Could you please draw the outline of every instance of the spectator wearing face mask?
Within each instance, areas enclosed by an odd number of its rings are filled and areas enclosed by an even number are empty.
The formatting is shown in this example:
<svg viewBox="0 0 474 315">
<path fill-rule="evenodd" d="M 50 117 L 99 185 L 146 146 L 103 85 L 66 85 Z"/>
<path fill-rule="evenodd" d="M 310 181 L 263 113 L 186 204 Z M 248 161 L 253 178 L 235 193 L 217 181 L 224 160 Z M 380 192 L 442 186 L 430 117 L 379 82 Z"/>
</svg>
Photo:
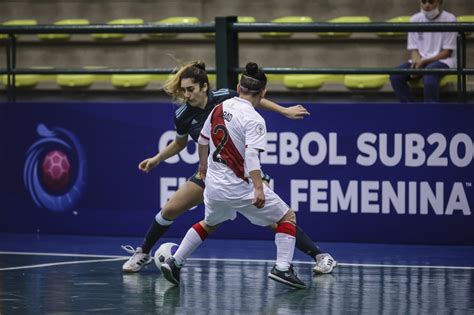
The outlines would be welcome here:
<svg viewBox="0 0 474 315">
<path fill-rule="evenodd" d="M 411 54 L 411 59 L 397 68 L 403 69 L 420 69 L 424 68 L 429 69 L 447 69 L 456 67 L 456 33 L 450 32 L 410 32 L 408 35 L 407 48 Z M 420 11 L 411 17 L 411 22 L 417 23 L 420 22 L 455 22 L 456 18 L 453 14 L 442 9 L 442 4 L 443 0 L 420 0 Z M 417 79 L 419 76 L 403 74 L 390 75 L 391 84 L 397 98 L 403 103 L 414 102 L 415 100 L 407 83 L 411 79 Z M 439 82 L 442 77 L 440 74 L 427 74 L 422 76 L 424 88 L 424 102 L 438 102 L 440 97 L 439 86 Z"/>
</svg>

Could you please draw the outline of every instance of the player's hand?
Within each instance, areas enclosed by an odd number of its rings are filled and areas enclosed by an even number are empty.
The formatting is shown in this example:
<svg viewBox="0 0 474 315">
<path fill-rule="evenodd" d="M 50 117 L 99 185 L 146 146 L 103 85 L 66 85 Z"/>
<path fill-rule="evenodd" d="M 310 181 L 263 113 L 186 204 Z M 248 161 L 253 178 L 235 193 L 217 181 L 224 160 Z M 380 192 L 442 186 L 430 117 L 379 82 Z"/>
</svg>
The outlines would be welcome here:
<svg viewBox="0 0 474 315">
<path fill-rule="evenodd" d="M 422 65 L 422 61 L 420 58 L 419 60 L 413 61 L 411 64 L 411 68 L 414 69 L 418 69 L 422 68 L 421 63 Z M 421 77 L 421 75 L 419 74 L 411 74 L 410 77 L 412 79 L 417 79 Z"/>
<path fill-rule="evenodd" d="M 420 59 L 412 63 L 412 68 L 416 69 L 420 69 L 425 68 L 428 64 L 426 60 Z"/>
<path fill-rule="evenodd" d="M 289 118 L 290 119 L 303 119 L 305 116 L 310 115 L 310 114 L 304 106 L 298 104 L 298 105 L 291 106 L 286 108 L 284 112 L 285 117 Z"/>
<path fill-rule="evenodd" d="M 199 168 L 198 171 L 199 175 L 203 181 L 205 180 L 207 171 L 207 163 L 205 164 L 199 164 Z"/>
<path fill-rule="evenodd" d="M 255 189 L 255 197 L 252 204 L 258 208 L 263 208 L 265 205 L 265 196 L 263 191 L 263 187 L 259 189 Z"/>
<path fill-rule="evenodd" d="M 155 167 L 159 164 L 159 162 L 153 158 L 148 158 L 139 163 L 138 168 L 142 171 L 146 173 L 148 173 Z"/>
</svg>

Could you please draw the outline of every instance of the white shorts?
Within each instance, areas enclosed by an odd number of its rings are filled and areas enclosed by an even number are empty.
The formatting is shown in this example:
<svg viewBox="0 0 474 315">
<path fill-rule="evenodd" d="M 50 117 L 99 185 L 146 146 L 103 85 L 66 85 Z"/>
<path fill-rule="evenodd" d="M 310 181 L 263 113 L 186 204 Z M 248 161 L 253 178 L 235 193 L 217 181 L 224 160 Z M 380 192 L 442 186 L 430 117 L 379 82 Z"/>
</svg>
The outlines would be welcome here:
<svg viewBox="0 0 474 315">
<path fill-rule="evenodd" d="M 238 212 L 245 216 L 253 224 L 261 226 L 266 226 L 277 223 L 287 212 L 289 210 L 289 206 L 274 192 L 266 186 L 264 184 L 265 206 L 259 209 L 252 204 L 253 200 L 211 200 L 204 197 L 205 209 L 205 223 L 210 226 L 214 226 L 228 220 L 234 220 Z"/>
</svg>

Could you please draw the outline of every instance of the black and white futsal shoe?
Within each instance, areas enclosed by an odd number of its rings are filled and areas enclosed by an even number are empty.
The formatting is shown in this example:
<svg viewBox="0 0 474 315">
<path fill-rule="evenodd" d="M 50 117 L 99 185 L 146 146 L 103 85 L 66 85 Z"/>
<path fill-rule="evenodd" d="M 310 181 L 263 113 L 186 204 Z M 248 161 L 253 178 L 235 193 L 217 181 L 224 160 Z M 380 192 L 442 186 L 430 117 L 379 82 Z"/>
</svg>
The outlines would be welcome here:
<svg viewBox="0 0 474 315">
<path fill-rule="evenodd" d="M 161 269 L 160 267 L 162 273 L 165 278 L 165 279 L 174 284 L 179 285 L 180 279 L 180 273 L 181 267 L 178 267 L 174 258 L 170 257 L 162 264 Z"/>
<path fill-rule="evenodd" d="M 316 256 L 316 265 L 313 269 L 313 273 L 316 274 L 326 274 L 331 273 L 336 266 L 337 266 L 337 262 L 336 261 L 331 255 L 327 253 L 323 253 Z"/>
<path fill-rule="evenodd" d="M 285 271 L 281 271 L 277 268 L 276 264 L 272 269 L 268 275 L 269 278 L 276 281 L 286 284 L 295 288 L 301 289 L 305 289 L 306 287 L 305 283 L 300 280 L 297 275 L 293 268 L 293 265 L 290 265 L 289 269 Z"/>
<path fill-rule="evenodd" d="M 142 248 L 138 247 L 135 249 L 134 249 L 130 245 L 122 246 L 122 248 L 130 254 L 132 254 L 132 256 L 123 264 L 122 269 L 125 272 L 130 273 L 134 273 L 140 271 L 144 266 L 148 264 L 152 261 L 152 257 L 147 253 L 143 253 Z"/>
</svg>

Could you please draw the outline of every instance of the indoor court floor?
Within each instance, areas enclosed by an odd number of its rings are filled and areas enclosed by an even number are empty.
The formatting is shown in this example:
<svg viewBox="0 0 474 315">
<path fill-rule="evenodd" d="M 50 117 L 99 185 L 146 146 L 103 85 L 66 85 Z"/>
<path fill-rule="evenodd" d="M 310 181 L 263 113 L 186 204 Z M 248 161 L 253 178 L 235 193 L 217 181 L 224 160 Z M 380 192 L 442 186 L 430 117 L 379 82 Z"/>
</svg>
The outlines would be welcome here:
<svg viewBox="0 0 474 315">
<path fill-rule="evenodd" d="M 227 314 L 474 314 L 474 246 L 436 246 L 330 243 L 318 244 L 333 255 L 339 264 L 332 274 L 312 276 L 313 263 L 303 254 L 295 252 L 295 267 L 300 277 L 309 287 L 305 290 L 297 290 L 268 279 L 267 274 L 274 262 L 275 248 L 273 241 L 224 240 L 208 239 L 193 255 L 182 270 L 182 284 L 178 287 L 166 282 L 153 262 L 138 274 L 124 274 L 120 269 L 127 255 L 119 246 L 124 244 L 139 245 L 142 238 L 89 237 L 56 235 L 0 234 L 0 314 L 83 314 L 87 313 L 106 314 Z M 176 239 L 162 239 L 167 241 L 180 242 Z"/>
</svg>

